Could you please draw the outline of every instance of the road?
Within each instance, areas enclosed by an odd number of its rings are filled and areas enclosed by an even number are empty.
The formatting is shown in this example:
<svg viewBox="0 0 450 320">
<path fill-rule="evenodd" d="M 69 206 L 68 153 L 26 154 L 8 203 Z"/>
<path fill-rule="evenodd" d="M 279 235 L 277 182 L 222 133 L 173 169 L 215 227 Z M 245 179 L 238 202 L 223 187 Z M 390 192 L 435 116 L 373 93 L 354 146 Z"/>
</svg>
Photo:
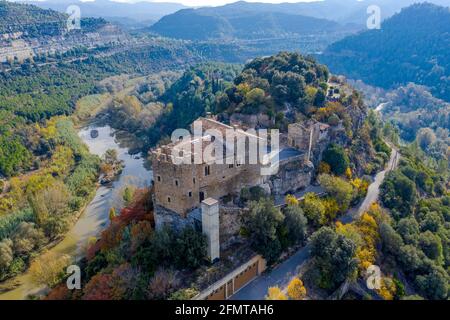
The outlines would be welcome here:
<svg viewBox="0 0 450 320">
<path fill-rule="evenodd" d="M 264 300 L 269 287 L 277 286 L 284 289 L 292 279 L 297 276 L 301 267 L 307 262 L 310 257 L 310 246 L 308 244 L 288 259 L 276 267 L 271 271 L 264 274 L 258 277 L 231 297 L 230 300 Z M 361 215 L 364 211 L 368 209 L 370 205 L 378 200 L 381 185 L 385 178 L 387 173 L 393 170 L 398 166 L 400 155 L 398 151 L 395 147 L 391 146 L 392 150 L 391 158 L 385 170 L 377 174 L 373 183 L 369 186 L 368 193 L 361 205 L 352 210 L 339 220 L 344 223 L 350 223 Z"/>
</svg>

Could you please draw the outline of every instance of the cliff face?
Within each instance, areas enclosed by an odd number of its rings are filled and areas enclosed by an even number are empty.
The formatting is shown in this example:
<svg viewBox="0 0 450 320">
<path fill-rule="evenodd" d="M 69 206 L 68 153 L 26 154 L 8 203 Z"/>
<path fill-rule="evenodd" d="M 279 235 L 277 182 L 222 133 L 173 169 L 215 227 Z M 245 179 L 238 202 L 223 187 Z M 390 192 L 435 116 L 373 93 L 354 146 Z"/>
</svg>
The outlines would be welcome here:
<svg viewBox="0 0 450 320">
<path fill-rule="evenodd" d="M 305 163 L 303 155 L 301 156 L 286 160 L 280 163 L 279 173 L 275 176 L 270 179 L 269 184 L 272 194 L 277 195 L 284 195 L 288 193 L 294 193 L 299 190 L 305 188 L 311 184 L 314 174 L 314 166 L 310 163 Z"/>
<path fill-rule="evenodd" d="M 64 53 L 76 47 L 83 47 L 90 48 L 112 44 L 125 43 L 131 40 L 128 35 L 115 26 L 108 23 L 104 19 L 86 18 L 80 20 L 80 29 L 68 30 L 67 26 L 69 18 L 68 15 L 59 13 L 52 10 L 44 10 L 31 5 L 27 5 L 5 2 L 0 2 L 0 62 L 12 61 L 16 60 L 21 61 L 38 55 L 53 53 Z"/>
</svg>

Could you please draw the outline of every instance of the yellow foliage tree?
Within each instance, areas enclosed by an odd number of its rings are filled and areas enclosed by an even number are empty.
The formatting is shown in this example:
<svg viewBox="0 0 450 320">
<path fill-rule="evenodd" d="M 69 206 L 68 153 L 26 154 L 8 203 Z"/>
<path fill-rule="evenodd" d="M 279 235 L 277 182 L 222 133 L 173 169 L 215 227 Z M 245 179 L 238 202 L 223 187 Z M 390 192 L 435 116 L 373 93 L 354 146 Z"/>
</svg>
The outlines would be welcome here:
<svg viewBox="0 0 450 320">
<path fill-rule="evenodd" d="M 381 288 L 376 290 L 379 295 L 385 300 L 393 300 L 395 296 L 396 292 L 396 286 L 394 282 L 391 278 L 385 277 L 383 277 L 381 281 Z"/>
<path fill-rule="evenodd" d="M 338 213 L 340 209 L 338 204 L 335 199 L 331 198 L 327 198 L 322 200 L 322 203 L 325 208 L 324 214 L 322 216 L 321 222 L 323 225 L 331 223 L 336 218 Z"/>
<path fill-rule="evenodd" d="M 64 278 L 65 274 L 65 269 L 70 263 L 70 257 L 67 255 L 58 255 L 54 253 L 47 253 L 34 260 L 31 264 L 29 270 L 33 283 L 40 286 L 47 286 L 51 288 L 56 285 Z"/>
<path fill-rule="evenodd" d="M 345 174 L 346 176 L 349 180 L 352 179 L 353 174 L 351 168 L 347 168 Z"/>
<path fill-rule="evenodd" d="M 287 300 L 287 296 L 281 291 L 279 287 L 271 287 L 268 289 L 268 293 L 266 297 L 266 300 Z"/>
<path fill-rule="evenodd" d="M 296 276 L 289 284 L 287 290 L 288 295 L 290 299 L 295 300 L 303 300 L 306 296 L 306 292 L 307 292 L 302 281 L 297 277 Z"/>
<path fill-rule="evenodd" d="M 287 195 L 285 199 L 286 204 L 291 206 L 295 206 L 299 205 L 299 202 L 297 198 L 293 195 Z"/>
</svg>

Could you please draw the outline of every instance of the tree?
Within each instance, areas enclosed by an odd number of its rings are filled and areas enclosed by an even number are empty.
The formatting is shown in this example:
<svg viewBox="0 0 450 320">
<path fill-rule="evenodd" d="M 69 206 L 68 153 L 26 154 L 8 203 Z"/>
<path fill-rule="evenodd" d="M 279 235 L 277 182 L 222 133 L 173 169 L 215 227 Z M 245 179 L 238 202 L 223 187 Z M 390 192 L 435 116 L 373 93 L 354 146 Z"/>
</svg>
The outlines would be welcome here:
<svg viewBox="0 0 450 320">
<path fill-rule="evenodd" d="M 114 220 L 117 216 L 117 215 L 116 211 L 114 207 L 111 207 L 109 211 L 109 218 L 110 222 L 113 222 Z"/>
<path fill-rule="evenodd" d="M 319 176 L 319 181 L 321 185 L 326 191 L 328 195 L 335 199 L 338 204 L 340 208 L 341 212 L 345 212 L 349 207 L 354 195 L 354 190 L 352 185 L 346 181 L 338 177 L 331 176 L 331 175 L 324 174 Z"/>
<path fill-rule="evenodd" d="M 397 259 L 405 272 L 413 274 L 415 272 L 423 266 L 423 261 L 425 257 L 423 253 L 415 247 L 411 245 L 406 245 L 401 247 L 397 255 Z"/>
<path fill-rule="evenodd" d="M 406 244 L 411 244 L 413 245 L 417 244 L 419 237 L 419 225 L 414 217 L 409 217 L 411 218 L 404 218 L 400 220 L 397 227 L 397 231 L 402 237 Z"/>
<path fill-rule="evenodd" d="M 32 280 L 35 284 L 40 286 L 43 285 L 47 286 L 51 288 L 57 285 L 65 276 L 65 268 L 69 265 L 70 261 L 70 257 L 67 255 L 58 255 L 54 253 L 49 253 L 44 254 L 33 261 L 30 266 L 29 270 Z"/>
<path fill-rule="evenodd" d="M 174 271 L 170 270 L 165 270 L 159 269 L 155 274 L 150 281 L 148 288 L 148 292 L 147 294 L 149 299 L 154 300 L 162 300 L 167 298 L 170 294 L 174 292 L 179 288 L 180 284 L 180 279 L 178 279 L 177 275 Z"/>
<path fill-rule="evenodd" d="M 302 280 L 301 280 L 297 277 L 296 276 L 289 284 L 287 290 L 288 295 L 290 299 L 295 300 L 303 300 L 306 296 L 306 289 L 303 284 Z"/>
<path fill-rule="evenodd" d="M 126 207 L 130 205 L 133 200 L 133 192 L 131 188 L 127 186 L 124 190 L 123 195 L 123 197 L 124 203 Z"/>
<path fill-rule="evenodd" d="M 336 144 L 331 144 L 323 154 L 323 161 L 330 165 L 332 172 L 337 175 L 343 175 L 346 171 L 349 166 L 350 161 L 344 149 L 340 146 Z"/>
<path fill-rule="evenodd" d="M 421 291 L 427 297 L 434 300 L 447 299 L 448 295 L 449 283 L 449 277 L 446 271 L 441 267 L 431 265 L 429 271 L 424 275 L 418 275 L 415 282 Z"/>
<path fill-rule="evenodd" d="M 434 132 L 431 128 L 423 128 L 418 131 L 417 136 L 417 141 L 419 144 L 422 150 L 427 151 L 428 147 L 433 144 L 436 140 L 437 138 Z"/>
<path fill-rule="evenodd" d="M 268 293 L 265 298 L 267 300 L 287 300 L 287 298 L 285 294 L 283 293 L 279 287 L 271 287 L 268 289 Z"/>
<path fill-rule="evenodd" d="M 178 267 L 183 268 L 189 268 L 194 269 L 200 266 L 206 257 L 207 249 L 206 251 L 207 244 L 206 237 L 202 233 L 198 232 L 192 227 L 186 227 L 181 233 L 181 235 L 175 239 L 172 245 L 173 255 L 175 258 L 175 263 Z"/>
<path fill-rule="evenodd" d="M 27 254 L 38 248 L 39 248 L 47 242 L 47 240 L 42 230 L 41 229 L 37 229 L 33 223 L 21 222 L 16 229 L 12 239 L 14 243 L 14 251 L 18 254 Z"/>
<path fill-rule="evenodd" d="M 285 199 L 286 204 L 289 206 L 295 206 L 299 205 L 299 202 L 297 198 L 293 195 L 287 195 Z"/>
<path fill-rule="evenodd" d="M 265 198 L 257 202 L 250 202 L 250 211 L 245 226 L 251 238 L 253 248 L 260 253 L 271 263 L 277 259 L 280 253 L 281 247 L 280 241 L 277 233 L 284 219 L 284 217 L 280 210 L 276 208 L 270 199 Z"/>
<path fill-rule="evenodd" d="M 388 208 L 393 210 L 394 217 L 398 219 L 408 216 L 411 212 L 413 207 L 416 203 L 417 199 L 417 192 L 415 183 L 398 171 L 394 171 L 389 173 L 380 188 L 381 198 L 383 205 Z"/>
<path fill-rule="evenodd" d="M 332 290 L 336 289 L 339 285 L 356 272 L 357 263 L 355 259 L 356 246 L 354 242 L 342 235 L 337 234 L 334 230 L 328 227 L 323 227 L 311 236 L 311 255 L 314 259 L 314 263 L 320 273 L 319 286 Z"/>
<path fill-rule="evenodd" d="M 304 240 L 306 236 L 307 226 L 307 220 L 304 214 L 302 209 L 297 205 L 288 205 L 283 211 L 284 217 L 285 215 L 284 226 L 286 227 L 288 234 L 288 239 L 291 244 L 295 244 L 300 242 Z"/>
<path fill-rule="evenodd" d="M 324 91 L 325 90 L 319 89 L 316 94 L 314 100 L 314 106 L 319 107 L 324 107 L 326 100 L 326 95 Z"/>
<path fill-rule="evenodd" d="M 6 272 L 4 271 L 7 270 L 11 264 L 14 258 L 13 247 L 13 243 L 11 239 L 3 239 L 0 243 L 0 271 Z M 1 277 L 1 272 L 0 275 Z"/>
<path fill-rule="evenodd" d="M 68 226 L 67 216 L 69 207 L 68 205 L 71 198 L 70 192 L 65 184 L 59 181 L 53 181 L 52 185 L 45 187 L 42 189 L 37 191 L 30 196 L 30 203 L 34 213 L 36 216 L 37 224 L 42 227 L 47 237 L 53 238 L 63 233 L 67 230 Z"/>
<path fill-rule="evenodd" d="M 105 152 L 104 156 L 104 160 L 106 164 L 113 165 L 118 162 L 118 155 L 117 150 L 113 149 L 109 149 Z"/>
<path fill-rule="evenodd" d="M 112 281 L 112 275 L 108 274 L 98 274 L 93 277 L 90 280 L 86 285 L 83 291 L 83 295 L 82 300 L 113 300 L 113 294 L 111 285 Z"/>
<path fill-rule="evenodd" d="M 317 227 L 322 225 L 323 219 L 326 209 L 321 200 L 316 194 L 312 193 L 307 193 L 304 200 L 301 204 L 304 212 L 310 223 Z"/>
<path fill-rule="evenodd" d="M 444 258 L 443 255 L 443 249 L 441 240 L 438 235 L 433 234 L 431 231 L 427 231 L 419 235 L 419 245 L 420 247 L 427 257 L 438 262 L 440 264 L 442 263 Z"/>
<path fill-rule="evenodd" d="M 380 234 L 382 241 L 384 253 L 385 252 L 395 256 L 399 251 L 402 246 L 404 245 L 402 237 L 397 233 L 395 231 L 391 226 L 390 224 L 386 223 L 382 223 L 380 227 Z"/>
</svg>

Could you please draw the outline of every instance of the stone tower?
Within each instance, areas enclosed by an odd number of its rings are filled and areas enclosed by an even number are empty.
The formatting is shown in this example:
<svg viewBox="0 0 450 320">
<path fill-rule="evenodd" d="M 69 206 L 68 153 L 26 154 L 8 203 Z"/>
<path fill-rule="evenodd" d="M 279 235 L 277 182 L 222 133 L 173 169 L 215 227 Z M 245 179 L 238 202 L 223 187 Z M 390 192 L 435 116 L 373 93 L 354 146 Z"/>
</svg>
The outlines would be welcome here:
<svg viewBox="0 0 450 320">
<path fill-rule="evenodd" d="M 207 253 L 212 263 L 220 258 L 220 250 L 219 227 L 219 202 L 212 198 L 208 198 L 202 202 L 201 206 L 202 216 L 202 229 L 207 238 Z"/>
</svg>

